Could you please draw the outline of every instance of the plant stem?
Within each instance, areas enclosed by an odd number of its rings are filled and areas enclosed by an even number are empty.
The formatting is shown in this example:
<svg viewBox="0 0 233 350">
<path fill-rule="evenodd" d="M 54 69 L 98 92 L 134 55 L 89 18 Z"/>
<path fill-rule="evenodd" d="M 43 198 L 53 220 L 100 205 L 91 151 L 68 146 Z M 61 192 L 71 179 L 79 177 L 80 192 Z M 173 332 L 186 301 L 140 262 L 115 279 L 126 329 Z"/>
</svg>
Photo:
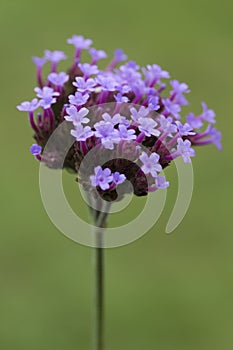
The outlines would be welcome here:
<svg viewBox="0 0 233 350">
<path fill-rule="evenodd" d="M 94 318 L 94 350 L 104 350 L 104 242 L 103 231 L 105 227 L 109 211 L 110 205 L 109 203 L 106 203 L 105 211 L 96 211 L 92 212 L 94 220 L 95 226 L 95 239 L 94 258 Z"/>
<path fill-rule="evenodd" d="M 96 247 L 94 250 L 94 269 L 95 279 L 94 283 L 95 283 L 94 306 L 95 310 L 94 323 L 94 350 L 104 350 L 104 248 Z M 96 231 L 96 235 L 101 235 L 101 232 Z M 97 237 L 100 239 L 102 237 Z"/>
</svg>

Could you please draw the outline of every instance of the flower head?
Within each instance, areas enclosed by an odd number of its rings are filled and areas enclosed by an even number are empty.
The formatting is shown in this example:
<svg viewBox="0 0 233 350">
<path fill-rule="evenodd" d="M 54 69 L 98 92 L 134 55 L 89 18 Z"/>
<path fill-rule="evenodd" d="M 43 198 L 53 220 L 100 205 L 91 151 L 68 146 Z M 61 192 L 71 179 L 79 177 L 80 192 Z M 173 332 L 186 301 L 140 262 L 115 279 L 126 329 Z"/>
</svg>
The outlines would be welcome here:
<svg viewBox="0 0 233 350">
<path fill-rule="evenodd" d="M 106 190 L 108 201 L 116 198 L 116 186 L 122 183 L 127 179 L 133 185 L 135 194 L 139 196 L 145 195 L 150 191 L 166 188 L 169 184 L 163 176 L 159 175 L 175 158 L 182 157 L 185 163 L 189 163 L 195 154 L 193 147 L 210 144 L 214 144 L 221 150 L 221 133 L 211 125 L 215 123 L 215 112 L 202 102 L 202 110 L 200 114 L 189 113 L 183 122 L 182 113 L 183 105 L 187 105 L 186 94 L 190 92 L 188 85 L 175 79 L 170 80 L 171 91 L 166 92 L 167 86 L 162 79 L 170 79 L 169 73 L 157 64 L 152 64 L 142 68 L 135 61 L 127 61 L 127 57 L 123 50 L 117 49 L 111 62 L 101 71 L 98 66 L 98 61 L 107 57 L 105 51 L 92 48 L 92 40 L 79 35 L 74 35 L 66 41 L 76 47 L 72 66 L 60 73 L 57 69 L 58 62 L 66 58 L 65 52 L 45 50 L 44 57 L 32 57 L 36 67 L 38 86 L 34 90 L 37 96 L 31 101 L 23 102 L 17 106 L 18 110 L 28 112 L 29 120 L 33 130 L 36 143 L 32 145 L 31 152 L 39 160 L 51 167 L 55 164 L 61 153 L 61 148 L 51 154 L 46 151 L 46 144 L 55 129 L 64 121 L 68 121 L 67 129 L 74 138 L 74 143 L 70 148 L 66 156 L 63 167 L 75 172 L 81 168 L 81 162 L 89 151 L 100 151 L 100 157 L 96 152 L 95 165 L 88 164 L 83 174 L 79 175 L 78 181 L 87 187 L 95 186 L 102 196 Z M 43 66 L 47 61 L 51 61 L 51 70 L 46 81 L 43 80 Z M 107 164 L 101 163 L 102 152 L 112 153 L 112 158 Z M 81 50 L 88 50 L 90 55 L 87 62 L 81 61 Z M 40 107 L 40 113 L 34 116 L 34 111 Z M 43 157 L 40 156 L 43 150 Z"/>
</svg>

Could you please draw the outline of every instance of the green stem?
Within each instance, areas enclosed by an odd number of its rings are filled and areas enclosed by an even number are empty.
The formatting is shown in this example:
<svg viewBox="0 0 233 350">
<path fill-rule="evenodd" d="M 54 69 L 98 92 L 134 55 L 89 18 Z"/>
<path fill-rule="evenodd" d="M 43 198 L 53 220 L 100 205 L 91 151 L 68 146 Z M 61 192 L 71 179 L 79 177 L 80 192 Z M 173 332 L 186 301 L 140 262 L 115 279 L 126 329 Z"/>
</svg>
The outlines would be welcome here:
<svg viewBox="0 0 233 350">
<path fill-rule="evenodd" d="M 94 305 L 95 309 L 94 324 L 94 350 L 104 350 L 104 248 L 98 248 L 94 248 L 94 270 L 95 286 Z M 101 234 L 101 232 L 96 232 L 97 235 Z"/>
<path fill-rule="evenodd" d="M 95 237 L 94 260 L 94 289 L 95 287 L 94 298 L 94 350 L 104 350 L 104 242 L 103 231 L 106 225 L 106 221 L 109 213 L 110 203 L 106 203 L 105 212 L 100 211 L 96 211 L 93 216 L 94 220 L 95 228 Z"/>
</svg>

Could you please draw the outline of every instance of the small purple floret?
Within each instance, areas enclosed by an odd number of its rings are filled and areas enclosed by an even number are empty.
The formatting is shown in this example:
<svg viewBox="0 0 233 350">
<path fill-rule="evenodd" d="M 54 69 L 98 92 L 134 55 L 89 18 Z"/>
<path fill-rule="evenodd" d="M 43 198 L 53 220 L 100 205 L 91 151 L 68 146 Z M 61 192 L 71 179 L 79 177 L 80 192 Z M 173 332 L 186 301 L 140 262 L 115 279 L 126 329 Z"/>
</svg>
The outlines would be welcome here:
<svg viewBox="0 0 233 350">
<path fill-rule="evenodd" d="M 113 174 L 112 176 L 111 171 L 109 168 L 105 168 L 104 171 L 101 166 L 97 166 L 94 170 L 95 175 L 91 175 L 90 178 L 92 186 L 99 186 L 102 190 L 106 190 L 109 189 L 110 185 L 110 184 L 113 180 Z"/>
<path fill-rule="evenodd" d="M 146 174 L 150 174 L 155 178 L 157 177 L 158 173 L 162 172 L 162 168 L 160 164 L 159 163 L 160 156 L 156 153 L 152 153 L 149 157 L 144 151 L 139 158 L 143 164 L 141 168 L 144 173 Z"/>
<path fill-rule="evenodd" d="M 69 100 L 69 103 L 74 105 L 79 106 L 85 105 L 87 101 L 89 98 L 89 94 L 87 94 L 87 93 L 83 95 L 81 92 L 76 92 L 75 95 L 70 95 L 68 96 Z"/>
<path fill-rule="evenodd" d="M 59 51 L 55 51 L 45 50 L 45 59 L 52 62 L 53 63 L 57 63 L 62 60 L 64 60 L 68 57 L 63 53 L 65 52 Z"/>
<path fill-rule="evenodd" d="M 75 83 L 74 81 L 73 84 L 77 89 L 80 92 L 93 92 L 95 89 L 96 83 L 95 79 L 90 78 L 86 80 L 82 77 L 76 77 L 75 79 Z"/>
<path fill-rule="evenodd" d="M 96 50 L 95 48 L 91 48 L 89 51 L 90 54 L 92 58 L 94 63 L 97 63 L 99 60 L 107 58 L 107 53 L 106 55 L 105 51 L 101 50 Z"/>
<path fill-rule="evenodd" d="M 19 105 L 17 107 L 18 110 L 21 111 L 32 112 L 36 110 L 39 106 L 39 104 L 38 99 L 34 98 L 31 102 L 27 101 L 23 102 Z"/>
<path fill-rule="evenodd" d="M 126 180 L 126 176 L 123 174 L 118 173 L 120 172 L 116 172 L 112 174 L 113 178 L 113 182 L 117 185 L 121 184 L 122 183 Z"/>
<path fill-rule="evenodd" d="M 42 150 L 42 147 L 36 144 L 33 144 L 30 148 L 30 153 L 31 151 L 32 155 L 36 156 L 41 154 Z"/>
<path fill-rule="evenodd" d="M 40 68 L 46 63 L 47 59 L 44 57 L 40 58 L 42 57 L 39 57 L 33 56 L 32 59 L 35 65 L 39 68 Z"/>
<path fill-rule="evenodd" d="M 48 81 L 55 85 L 56 86 L 62 87 L 69 79 L 68 73 L 67 75 L 65 72 L 56 73 L 54 72 L 48 75 Z"/>
<path fill-rule="evenodd" d="M 86 39 L 82 36 L 74 35 L 72 37 L 67 40 L 68 45 L 69 44 L 73 44 L 74 45 L 76 49 L 84 49 L 88 50 L 89 48 L 92 44 L 92 40 L 90 39 Z"/>
<path fill-rule="evenodd" d="M 86 115 L 88 115 L 89 111 L 87 108 L 82 108 L 78 111 L 76 107 L 73 105 L 69 106 L 71 107 L 66 108 L 66 112 L 69 114 L 64 116 L 64 117 L 67 121 L 71 121 L 76 127 L 76 125 L 81 123 L 85 124 L 89 122 L 90 121 L 89 118 L 85 118 Z"/>
<path fill-rule="evenodd" d="M 170 185 L 168 181 L 167 182 L 165 176 L 157 176 L 155 180 L 155 184 L 157 189 L 164 189 L 168 187 L 170 186 L 168 185 Z"/>
<path fill-rule="evenodd" d="M 182 138 L 178 138 L 177 143 L 178 143 L 177 148 L 177 150 L 182 157 L 185 163 L 190 163 L 191 161 L 190 157 L 191 157 L 195 156 L 195 150 L 191 148 L 191 143 L 188 139 L 184 140 Z"/>
</svg>

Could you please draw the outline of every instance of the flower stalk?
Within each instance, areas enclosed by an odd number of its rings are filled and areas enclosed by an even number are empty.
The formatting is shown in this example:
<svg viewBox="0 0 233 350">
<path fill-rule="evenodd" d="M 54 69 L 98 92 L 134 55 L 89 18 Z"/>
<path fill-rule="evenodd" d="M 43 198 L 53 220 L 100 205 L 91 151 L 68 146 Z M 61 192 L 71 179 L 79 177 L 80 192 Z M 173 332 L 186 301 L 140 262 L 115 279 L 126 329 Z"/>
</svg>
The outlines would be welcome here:
<svg viewBox="0 0 233 350">
<path fill-rule="evenodd" d="M 94 226 L 94 234 L 95 246 L 93 249 L 93 261 L 94 283 L 94 309 L 93 332 L 93 350 L 104 350 L 104 231 L 106 228 L 106 223 L 108 216 L 110 207 L 110 203 L 106 202 L 105 209 L 101 204 L 101 208 L 103 211 L 91 208 L 90 209 L 90 213 L 93 220 Z"/>
</svg>

